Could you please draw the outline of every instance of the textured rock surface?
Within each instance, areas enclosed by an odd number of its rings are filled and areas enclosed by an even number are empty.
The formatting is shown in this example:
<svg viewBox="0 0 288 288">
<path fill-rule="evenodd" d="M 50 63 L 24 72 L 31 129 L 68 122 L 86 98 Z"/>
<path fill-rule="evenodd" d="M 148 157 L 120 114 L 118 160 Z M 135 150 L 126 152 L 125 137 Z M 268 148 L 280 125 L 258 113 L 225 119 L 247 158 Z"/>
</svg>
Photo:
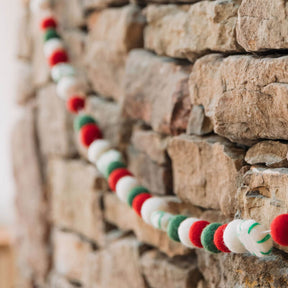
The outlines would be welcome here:
<svg viewBox="0 0 288 288">
<path fill-rule="evenodd" d="M 93 251 L 91 245 L 86 241 L 82 239 L 77 235 L 72 233 L 60 231 L 61 230 L 54 230 L 52 235 L 53 257 L 53 265 L 56 272 L 61 275 L 68 279 L 69 281 L 82 282 L 84 278 L 85 269 L 89 255 Z"/>
<path fill-rule="evenodd" d="M 288 149 L 288 145 L 284 143 L 282 143 L 278 141 L 263 141 L 256 144 L 249 149 L 246 154 L 245 159 L 246 162 L 252 165 L 259 164 L 265 164 L 266 166 L 273 167 L 287 167 L 288 163 L 287 156 Z"/>
<path fill-rule="evenodd" d="M 41 166 L 37 144 L 35 125 L 36 118 L 35 113 L 35 107 L 28 106 L 25 110 L 24 114 L 17 124 L 14 129 L 12 138 L 13 166 L 17 191 L 22 192 L 17 194 L 16 200 L 17 212 L 17 241 L 16 245 L 17 251 L 17 261 L 21 272 L 21 277 L 32 285 L 43 285 L 49 268 L 49 255 L 47 250 L 48 238 L 48 230 L 49 228 L 46 216 L 47 210 L 46 193 L 42 176 Z"/>
<path fill-rule="evenodd" d="M 256 220 L 267 226 L 268 230 L 271 222 L 276 216 L 283 213 L 287 213 L 288 169 L 286 168 L 272 168 L 268 169 L 255 167 L 246 172 L 241 182 L 241 186 L 238 191 L 238 200 L 241 217 L 246 218 L 251 218 Z"/>
<path fill-rule="evenodd" d="M 38 108 L 37 119 L 37 129 L 39 136 L 39 143 L 41 152 L 46 156 L 50 155 L 54 155 L 71 156 L 76 154 L 76 148 L 74 139 L 73 120 L 73 116 L 66 111 L 65 104 L 56 94 L 56 90 L 55 85 L 51 84 L 40 90 L 37 95 Z"/>
<path fill-rule="evenodd" d="M 198 281 L 201 277 L 199 272 L 197 268 L 196 260 L 195 256 L 183 257 L 178 257 L 170 258 L 154 250 L 152 250 L 144 254 L 141 260 L 142 269 L 146 280 L 151 288 L 160 288 L 164 287 L 171 288 L 189 288 L 196 287 Z"/>
<path fill-rule="evenodd" d="M 203 105 L 205 110 L 205 114 L 210 117 L 214 125 L 214 131 L 218 134 L 226 137 L 235 142 L 249 144 L 257 139 L 265 138 L 268 139 L 287 139 L 287 108 L 286 101 L 288 73 L 286 68 L 288 59 L 286 56 L 273 58 L 271 57 L 263 58 L 259 58 L 251 56 L 232 56 L 225 58 L 219 54 L 204 56 L 196 62 L 194 66 L 189 80 L 190 88 L 190 93 L 192 104 Z"/>
<path fill-rule="evenodd" d="M 88 73 L 88 77 L 92 84 L 93 89 L 104 96 L 118 100 L 123 97 L 124 74 L 127 52 L 134 48 L 143 47 L 142 32 L 145 23 L 145 19 L 141 14 L 141 10 L 136 6 L 130 5 L 122 8 L 112 8 L 93 13 L 88 22 L 88 26 L 90 30 L 87 46 L 87 57 L 86 57 Z"/>
<path fill-rule="evenodd" d="M 230 142 L 218 136 L 202 137 L 181 135 L 172 139 L 169 144 L 168 151 L 172 161 L 174 184 L 174 191 L 182 200 L 187 201 L 205 208 L 220 209 L 225 215 L 233 215 L 235 212 L 237 181 L 237 176 L 242 164 L 244 153 L 242 149 L 234 147 Z"/>
<path fill-rule="evenodd" d="M 285 256 L 278 253 L 271 257 L 269 257 L 264 260 L 260 260 L 253 256 L 247 257 L 247 255 L 236 255 L 230 254 L 214 256 L 202 250 L 198 250 L 197 254 L 199 263 L 199 268 L 207 283 L 204 287 L 214 288 L 219 287 L 259 287 L 264 288 L 277 287 L 286 287 L 288 282 L 286 271 L 287 269 L 287 261 Z"/>
<path fill-rule="evenodd" d="M 136 50 L 131 52 L 127 61 L 125 77 L 126 77 L 125 90 L 125 97 L 123 105 L 123 114 L 127 117 L 134 119 L 140 119 L 152 127 L 154 131 L 167 134 L 174 134 L 186 129 L 188 119 L 191 106 L 188 95 L 188 77 L 191 70 L 191 65 L 183 64 L 171 59 L 162 57 L 158 57 L 144 50 Z"/>
<path fill-rule="evenodd" d="M 129 3 L 129 1 L 125 0 L 83 0 L 84 4 L 83 2 L 85 8 L 88 9 L 100 8 L 104 8 L 110 6 L 120 6 Z"/>
<path fill-rule="evenodd" d="M 85 276 L 84 283 L 91 288 L 105 288 L 109 287 L 130 288 L 138 287 L 141 288 L 145 288 L 146 286 L 142 277 L 140 266 L 140 255 L 145 248 L 133 237 L 127 237 L 111 244 L 103 250 L 90 254 L 86 264 L 87 269 L 85 272 Z"/>
<path fill-rule="evenodd" d="M 198 56 L 212 51 L 231 52 L 242 51 L 236 40 L 236 32 L 237 11 L 241 1 L 236 0 L 228 1 L 216 1 L 202 1 L 190 6 L 165 5 L 161 6 L 148 6 L 147 12 L 147 19 L 148 25 L 145 31 L 145 48 L 150 49 L 161 55 L 165 55 L 178 58 L 187 58 L 193 61 Z"/>
<path fill-rule="evenodd" d="M 49 164 L 49 184 L 51 196 L 51 212 L 54 225 L 77 232 L 94 241 L 99 244 L 103 244 L 104 240 L 105 226 L 103 222 L 103 215 L 101 205 L 101 193 L 108 189 L 106 181 L 99 175 L 94 166 L 85 163 L 79 160 L 64 161 L 60 159 L 54 159 Z"/>
<path fill-rule="evenodd" d="M 276 0 L 272 1 L 266 0 L 243 0 L 239 10 L 237 25 L 237 41 L 248 51 L 261 51 L 271 49 L 288 49 L 288 37 L 287 39 L 288 25 L 287 12 L 288 10 L 287 1 L 283 0 Z"/>
</svg>

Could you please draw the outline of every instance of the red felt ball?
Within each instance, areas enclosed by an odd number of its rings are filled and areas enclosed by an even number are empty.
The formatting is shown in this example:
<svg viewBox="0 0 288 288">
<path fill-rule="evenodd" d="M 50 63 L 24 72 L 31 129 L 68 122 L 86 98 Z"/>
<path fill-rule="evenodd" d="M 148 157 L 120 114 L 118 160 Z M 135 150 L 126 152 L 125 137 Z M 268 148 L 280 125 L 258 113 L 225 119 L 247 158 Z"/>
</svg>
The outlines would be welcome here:
<svg viewBox="0 0 288 288">
<path fill-rule="evenodd" d="M 132 206 L 133 208 L 136 213 L 141 217 L 141 210 L 142 206 L 146 200 L 152 197 L 152 195 L 148 193 L 143 193 L 138 195 L 133 199 Z"/>
<path fill-rule="evenodd" d="M 68 55 L 67 54 L 65 50 L 55 50 L 50 56 L 48 60 L 49 61 L 49 65 L 52 67 L 57 64 L 60 63 L 65 63 L 69 61 Z"/>
<path fill-rule="evenodd" d="M 74 97 L 69 98 L 66 104 L 68 111 L 70 111 L 72 113 L 77 114 L 80 110 L 84 109 L 85 105 L 85 99 L 81 97 L 77 96 L 72 96 Z"/>
<path fill-rule="evenodd" d="M 278 244 L 282 246 L 288 246 L 288 214 L 284 214 L 277 216 L 272 222 L 270 228 L 271 226 L 271 235 L 274 241 Z"/>
<path fill-rule="evenodd" d="M 189 233 L 189 238 L 192 244 L 197 247 L 199 248 L 203 248 L 202 244 L 201 243 L 201 236 L 202 232 L 206 226 L 210 224 L 208 221 L 201 220 L 199 221 L 194 222 L 190 228 Z"/>
<path fill-rule="evenodd" d="M 81 128 L 79 133 L 80 141 L 81 142 L 83 146 L 88 147 L 94 141 L 102 138 L 102 134 L 101 131 L 97 125 L 93 123 L 90 123 L 85 125 Z"/>
<path fill-rule="evenodd" d="M 223 234 L 228 224 L 226 224 L 217 228 L 217 229 L 214 234 L 214 243 L 218 250 L 223 251 L 221 252 L 229 253 L 231 252 L 226 246 L 224 243 L 223 236 Z"/>
<path fill-rule="evenodd" d="M 125 168 L 117 168 L 119 169 L 115 169 L 109 176 L 108 181 L 109 186 L 112 191 L 115 191 L 116 189 L 117 182 L 123 177 L 128 176 L 132 176 L 132 173 L 128 170 Z"/>
<path fill-rule="evenodd" d="M 41 21 L 40 26 L 41 30 L 45 30 L 49 28 L 55 29 L 57 28 L 57 24 L 56 20 L 52 17 L 49 17 L 45 18 Z"/>
</svg>

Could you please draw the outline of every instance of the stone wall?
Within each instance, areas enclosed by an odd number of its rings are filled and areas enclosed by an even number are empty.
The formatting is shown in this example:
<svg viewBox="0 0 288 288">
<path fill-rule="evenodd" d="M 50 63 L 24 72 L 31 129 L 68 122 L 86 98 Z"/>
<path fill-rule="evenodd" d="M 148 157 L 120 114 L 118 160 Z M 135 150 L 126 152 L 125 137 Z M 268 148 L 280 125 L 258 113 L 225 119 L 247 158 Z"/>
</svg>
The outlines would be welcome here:
<svg viewBox="0 0 288 288">
<path fill-rule="evenodd" d="M 131 169 L 143 184 L 155 194 L 165 195 L 176 194 L 184 203 L 172 208 L 177 212 L 195 215 L 211 221 L 231 221 L 234 217 L 253 218 L 267 226 L 276 215 L 287 212 L 288 161 L 286 157 L 288 149 L 288 59 L 286 55 L 288 46 L 288 2 L 284 0 L 216 0 L 212 1 L 178 0 L 131 1 L 123 0 L 56 0 L 54 6 L 73 63 L 87 80 L 91 91 L 86 110 L 97 118 L 106 138 L 125 154 Z M 189 250 L 167 238 L 166 234 L 148 226 L 129 208 L 108 191 L 107 183 L 87 160 L 85 151 L 80 149 L 73 131 L 73 117 L 66 112 L 64 103 L 57 97 L 42 50 L 42 36 L 29 9 L 28 1 L 22 1 L 22 14 L 19 26 L 19 65 L 18 102 L 23 108 L 23 115 L 16 126 L 12 140 L 15 176 L 18 191 L 17 204 L 19 224 L 17 244 L 18 249 L 19 287 L 86 288 L 179 288 L 288 287 L 288 262 L 284 247 L 275 247 L 272 256 L 260 260 L 254 256 L 229 254 L 212 255 L 202 250 Z"/>
</svg>

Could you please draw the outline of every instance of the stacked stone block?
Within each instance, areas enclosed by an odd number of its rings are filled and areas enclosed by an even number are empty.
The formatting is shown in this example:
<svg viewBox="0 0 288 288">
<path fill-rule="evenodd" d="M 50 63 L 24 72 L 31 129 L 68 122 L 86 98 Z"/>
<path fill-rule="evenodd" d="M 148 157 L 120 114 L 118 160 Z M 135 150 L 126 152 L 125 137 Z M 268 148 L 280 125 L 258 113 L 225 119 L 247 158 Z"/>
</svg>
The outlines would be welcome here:
<svg viewBox="0 0 288 288">
<path fill-rule="evenodd" d="M 153 194 L 177 196 L 183 203 L 170 202 L 171 212 L 196 216 L 212 222 L 228 222 L 235 217 L 252 218 L 269 227 L 271 220 L 280 213 L 287 213 L 288 166 L 287 161 L 287 85 L 288 81 L 287 48 L 287 0 L 224 0 L 202 1 L 158 1 L 88 0 L 55 0 L 53 3 L 72 62 L 79 70 L 90 88 L 86 111 L 96 118 L 107 139 L 124 153 L 129 167 L 143 185 L 147 186 Z M 19 77 L 17 101 L 23 108 L 23 115 L 15 129 L 12 141 L 16 184 L 18 189 L 17 206 L 19 222 L 17 249 L 20 287 L 85 288 L 102 287 L 144 288 L 177 287 L 181 288 L 244 287 L 286 287 L 288 263 L 285 248 L 276 246 L 273 255 L 261 261 L 253 256 L 229 254 L 212 255 L 202 250 L 191 250 L 169 239 L 166 234 L 147 225 L 132 210 L 122 203 L 109 191 L 107 183 L 87 160 L 87 151 L 81 149 L 73 129 L 73 117 L 65 111 L 65 104 L 57 97 L 42 50 L 42 39 L 26 1 L 22 1 L 22 17 L 19 26 Z"/>
</svg>

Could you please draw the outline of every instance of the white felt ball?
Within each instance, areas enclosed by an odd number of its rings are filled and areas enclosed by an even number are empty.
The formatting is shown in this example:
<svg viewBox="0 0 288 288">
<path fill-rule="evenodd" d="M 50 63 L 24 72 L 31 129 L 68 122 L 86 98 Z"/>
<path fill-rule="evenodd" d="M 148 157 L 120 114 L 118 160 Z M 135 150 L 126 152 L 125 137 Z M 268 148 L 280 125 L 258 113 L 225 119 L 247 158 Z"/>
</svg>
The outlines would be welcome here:
<svg viewBox="0 0 288 288">
<path fill-rule="evenodd" d="M 159 229 L 163 231 L 167 231 L 167 229 L 169 222 L 173 217 L 173 215 L 167 212 L 161 211 L 154 211 L 151 215 L 151 223 L 154 228 Z"/>
<path fill-rule="evenodd" d="M 139 186 L 139 184 L 136 178 L 132 176 L 125 176 L 119 179 L 116 185 L 116 194 L 121 201 L 127 203 L 127 199 L 130 191 L 137 186 Z"/>
<path fill-rule="evenodd" d="M 141 209 L 141 215 L 144 221 L 148 224 L 152 224 L 151 221 L 151 216 L 154 211 L 156 211 L 163 210 L 163 211 L 167 210 L 168 206 L 167 200 L 157 197 L 152 197 L 145 201 Z"/>
<path fill-rule="evenodd" d="M 47 58 L 53 53 L 57 50 L 63 50 L 64 48 L 64 46 L 63 41 L 57 38 L 53 38 L 44 43 L 44 53 Z"/>
<path fill-rule="evenodd" d="M 53 66 L 53 67 L 51 70 L 51 76 L 54 82 L 59 82 L 62 78 L 67 77 L 75 76 L 76 74 L 75 70 L 72 65 L 71 65 L 67 63 L 60 63 L 58 64 Z M 50 41 L 49 39 L 48 43 Z"/>
<path fill-rule="evenodd" d="M 30 8 L 32 12 L 36 13 L 42 10 L 45 10 L 50 8 L 51 6 L 51 1 L 49 0 L 31 0 L 30 3 Z"/>
<path fill-rule="evenodd" d="M 96 162 L 103 153 L 107 151 L 111 148 L 111 145 L 109 141 L 103 139 L 99 139 L 92 142 L 88 149 L 88 160 L 93 163 L 97 163 Z"/>
<path fill-rule="evenodd" d="M 189 231 L 192 224 L 200 220 L 197 218 L 188 218 L 181 222 L 178 228 L 178 235 L 181 243 L 185 246 L 189 248 L 195 248 L 195 247 L 191 242 L 191 241 L 189 237 Z"/>
<path fill-rule="evenodd" d="M 243 220 L 238 224 L 237 231 L 238 236 L 240 240 L 245 247 L 249 252 L 255 256 L 262 257 L 269 255 L 272 251 L 273 243 L 271 236 L 265 227 L 253 220 Z"/>
<path fill-rule="evenodd" d="M 111 162 L 119 161 L 123 161 L 122 156 L 120 152 L 114 149 L 112 149 L 102 154 L 96 162 L 96 166 L 99 171 L 106 177 L 108 177 L 108 170 L 107 172 L 108 167 Z"/>
<path fill-rule="evenodd" d="M 224 242 L 226 246 L 231 252 L 236 253 L 245 253 L 246 251 L 245 247 L 243 245 L 239 239 L 237 233 L 237 227 L 239 223 L 241 223 L 242 220 L 238 219 L 236 220 L 234 220 L 228 224 L 224 231 L 223 238 Z"/>
<path fill-rule="evenodd" d="M 72 77 L 63 77 L 65 78 L 61 78 L 57 85 L 57 92 L 58 96 L 64 100 L 68 100 L 71 96 L 78 95 L 83 95 L 85 91 L 83 83 L 78 78 Z"/>
</svg>

